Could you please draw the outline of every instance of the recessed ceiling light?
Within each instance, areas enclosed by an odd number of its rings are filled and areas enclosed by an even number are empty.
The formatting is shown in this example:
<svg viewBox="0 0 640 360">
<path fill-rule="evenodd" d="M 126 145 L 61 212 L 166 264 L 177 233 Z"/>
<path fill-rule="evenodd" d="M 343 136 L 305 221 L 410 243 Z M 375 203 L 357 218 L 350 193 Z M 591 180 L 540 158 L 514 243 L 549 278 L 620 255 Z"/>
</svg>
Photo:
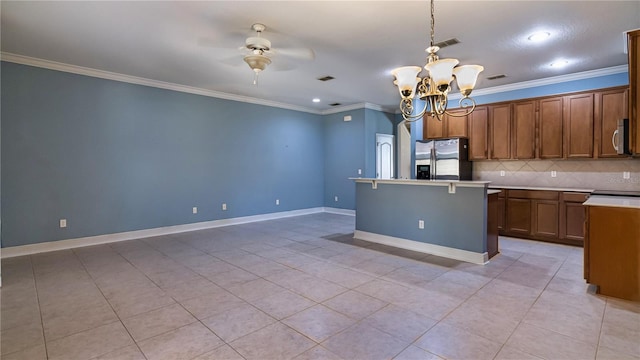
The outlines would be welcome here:
<svg viewBox="0 0 640 360">
<path fill-rule="evenodd" d="M 569 63 L 569 61 L 564 59 L 560 59 L 562 60 L 557 60 L 551 63 L 549 66 L 553 68 L 561 68 L 567 66 Z"/>
<path fill-rule="evenodd" d="M 314 98 L 312 101 L 315 103 L 319 103 L 320 101 L 320 99 L 318 98 Z"/>
<path fill-rule="evenodd" d="M 542 31 L 531 34 L 528 38 L 528 40 L 535 42 L 540 42 L 545 40 L 550 37 L 551 34 L 548 32 Z"/>
</svg>

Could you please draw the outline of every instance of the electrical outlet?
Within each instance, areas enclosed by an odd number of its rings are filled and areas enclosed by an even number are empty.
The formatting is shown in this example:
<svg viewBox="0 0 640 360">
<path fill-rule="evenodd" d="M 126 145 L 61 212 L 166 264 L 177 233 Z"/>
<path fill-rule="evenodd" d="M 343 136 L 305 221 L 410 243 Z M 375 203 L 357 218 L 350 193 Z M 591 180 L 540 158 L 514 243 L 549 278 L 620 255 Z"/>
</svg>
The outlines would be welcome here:
<svg viewBox="0 0 640 360">
<path fill-rule="evenodd" d="M 555 178 L 556 176 L 557 178 L 557 173 L 554 169 L 552 172 L 551 170 L 551 177 Z"/>
<path fill-rule="evenodd" d="M 228 204 L 224 203 L 222 205 L 222 210 L 225 211 L 227 210 L 227 205 Z"/>
<path fill-rule="evenodd" d="M 67 220 L 65 219 L 60 219 L 59 222 L 59 227 L 62 228 L 66 228 L 67 226 Z"/>
<path fill-rule="evenodd" d="M 362 173 L 362 169 L 358 169 L 358 175 L 361 175 Z"/>
<path fill-rule="evenodd" d="M 501 170 L 500 173 L 501 178 L 502 177 L 506 176 L 506 174 L 504 170 Z"/>
<path fill-rule="evenodd" d="M 419 220 L 418 225 L 419 229 L 424 229 L 424 220 Z"/>
<path fill-rule="evenodd" d="M 198 210 L 198 209 L 197 207 L 193 207 L 192 209 L 192 213 L 195 214 L 197 214 Z"/>
<path fill-rule="evenodd" d="M 630 172 L 628 171 L 624 171 L 623 174 L 623 179 L 630 179 Z"/>
<path fill-rule="evenodd" d="M 280 203 L 279 199 L 276 199 L 275 202 L 276 205 L 280 205 Z"/>
<path fill-rule="evenodd" d="M 334 196 L 334 201 L 337 202 L 338 202 L 338 196 Z"/>
</svg>

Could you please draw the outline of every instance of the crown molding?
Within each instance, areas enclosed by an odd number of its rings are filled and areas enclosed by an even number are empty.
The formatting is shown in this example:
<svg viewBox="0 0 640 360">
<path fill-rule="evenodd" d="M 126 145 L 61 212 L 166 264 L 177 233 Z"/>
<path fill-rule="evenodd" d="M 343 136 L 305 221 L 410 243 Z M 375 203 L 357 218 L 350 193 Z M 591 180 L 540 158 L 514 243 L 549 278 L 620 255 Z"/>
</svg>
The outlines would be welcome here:
<svg viewBox="0 0 640 360">
<path fill-rule="evenodd" d="M 4 52 L 0 52 L 0 60 L 25 65 L 82 75 L 116 81 L 193 94 L 278 108 L 309 113 L 319 115 L 325 115 L 365 108 L 378 111 L 399 114 L 399 109 L 386 109 L 379 105 L 370 103 L 361 103 L 336 107 L 324 110 L 318 110 L 300 106 L 261 99 L 172 83 L 90 68 Z M 474 90 L 474 96 L 480 96 L 561 83 L 570 81 L 581 80 L 627 72 L 629 68 L 625 65 L 575 73 L 516 83 Z M 460 93 L 449 94 L 449 100 L 456 100 L 462 97 Z"/>
<path fill-rule="evenodd" d="M 572 81 L 581 80 L 627 72 L 629 67 L 626 64 L 612 67 L 581 72 L 569 74 L 522 82 L 474 90 L 473 93 L 474 97 L 525 89 L 562 83 Z M 454 93 L 449 96 L 450 100 L 460 99 L 463 96 L 459 93 Z"/>
<path fill-rule="evenodd" d="M 260 105 L 285 109 L 321 115 L 322 111 L 294 105 L 261 99 L 188 86 L 117 73 L 63 63 L 31 57 L 5 52 L 0 52 L 0 60 L 25 65 L 76 74 L 145 86 L 211 97 Z"/>
</svg>

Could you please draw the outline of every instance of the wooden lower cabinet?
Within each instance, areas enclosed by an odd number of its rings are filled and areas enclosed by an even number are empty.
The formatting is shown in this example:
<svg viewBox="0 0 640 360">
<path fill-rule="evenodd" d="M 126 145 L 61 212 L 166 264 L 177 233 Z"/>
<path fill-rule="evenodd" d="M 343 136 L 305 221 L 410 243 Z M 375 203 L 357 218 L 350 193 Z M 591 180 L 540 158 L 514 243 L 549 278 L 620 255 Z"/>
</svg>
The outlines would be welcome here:
<svg viewBox="0 0 640 360">
<path fill-rule="evenodd" d="M 531 199 L 511 198 L 506 198 L 506 221 L 505 232 L 511 236 L 529 236 L 531 232 Z"/>
<path fill-rule="evenodd" d="M 587 199 L 589 194 L 574 192 L 563 192 L 561 195 L 560 210 L 560 231 L 559 235 L 562 242 L 567 244 L 583 246 L 585 234 L 584 233 L 584 225 L 586 218 L 586 208 L 582 205 Z"/>
<path fill-rule="evenodd" d="M 497 205 L 497 210 L 498 212 L 497 217 L 497 221 L 498 231 L 501 232 L 505 229 L 505 223 L 506 203 L 506 199 L 505 190 L 503 190 L 498 194 Z"/>
<path fill-rule="evenodd" d="M 588 197 L 587 193 L 534 190 L 509 189 L 503 190 L 504 196 L 503 200 L 504 226 L 499 227 L 500 235 L 546 241 L 550 242 L 582 246 L 584 239 L 584 230 L 585 210 L 582 204 Z"/>
<path fill-rule="evenodd" d="M 559 204 L 557 200 L 532 200 L 532 223 L 531 236 L 538 238 L 547 238 L 553 240 L 558 238 L 559 212 Z"/>
<path fill-rule="evenodd" d="M 635 301 L 640 300 L 640 261 L 639 257 L 640 249 L 640 209 L 602 206 L 587 206 L 587 235 L 585 239 L 585 278 L 587 282 L 598 286 L 598 293 L 605 295 Z"/>
<path fill-rule="evenodd" d="M 499 205 L 499 196 L 497 193 L 488 195 L 487 224 L 487 249 L 488 257 L 491 258 L 496 255 L 499 251 L 498 246 L 498 238 L 499 234 L 498 229 Z"/>
</svg>

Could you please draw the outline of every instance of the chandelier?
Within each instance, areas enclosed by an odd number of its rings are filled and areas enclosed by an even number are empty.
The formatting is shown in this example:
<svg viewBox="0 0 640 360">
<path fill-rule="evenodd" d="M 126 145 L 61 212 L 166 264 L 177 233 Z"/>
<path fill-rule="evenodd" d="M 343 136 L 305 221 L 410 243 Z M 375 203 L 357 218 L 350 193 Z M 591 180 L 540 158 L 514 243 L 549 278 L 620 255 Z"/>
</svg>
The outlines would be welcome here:
<svg viewBox="0 0 640 360">
<path fill-rule="evenodd" d="M 479 73 L 485 69 L 478 65 L 469 65 L 457 66 L 459 62 L 457 59 L 439 59 L 436 53 L 440 48 L 434 45 L 434 30 L 435 26 L 434 9 L 434 0 L 430 0 L 431 23 L 430 32 L 430 46 L 425 50 L 428 54 L 425 68 L 427 75 L 422 78 L 418 76 L 422 69 L 418 66 L 407 66 L 396 68 L 390 72 L 395 76 L 395 82 L 401 95 L 400 108 L 403 118 L 408 121 L 415 121 L 424 116 L 426 112 L 440 120 L 443 114 L 451 116 L 465 116 L 473 112 L 476 106 L 475 101 L 469 96 L 475 86 Z M 451 90 L 451 83 L 454 77 L 462 96 L 459 102 L 459 107 L 467 110 L 463 113 L 447 113 L 448 95 Z M 415 115 L 413 102 L 416 92 L 419 99 L 425 102 L 424 109 Z"/>
</svg>

